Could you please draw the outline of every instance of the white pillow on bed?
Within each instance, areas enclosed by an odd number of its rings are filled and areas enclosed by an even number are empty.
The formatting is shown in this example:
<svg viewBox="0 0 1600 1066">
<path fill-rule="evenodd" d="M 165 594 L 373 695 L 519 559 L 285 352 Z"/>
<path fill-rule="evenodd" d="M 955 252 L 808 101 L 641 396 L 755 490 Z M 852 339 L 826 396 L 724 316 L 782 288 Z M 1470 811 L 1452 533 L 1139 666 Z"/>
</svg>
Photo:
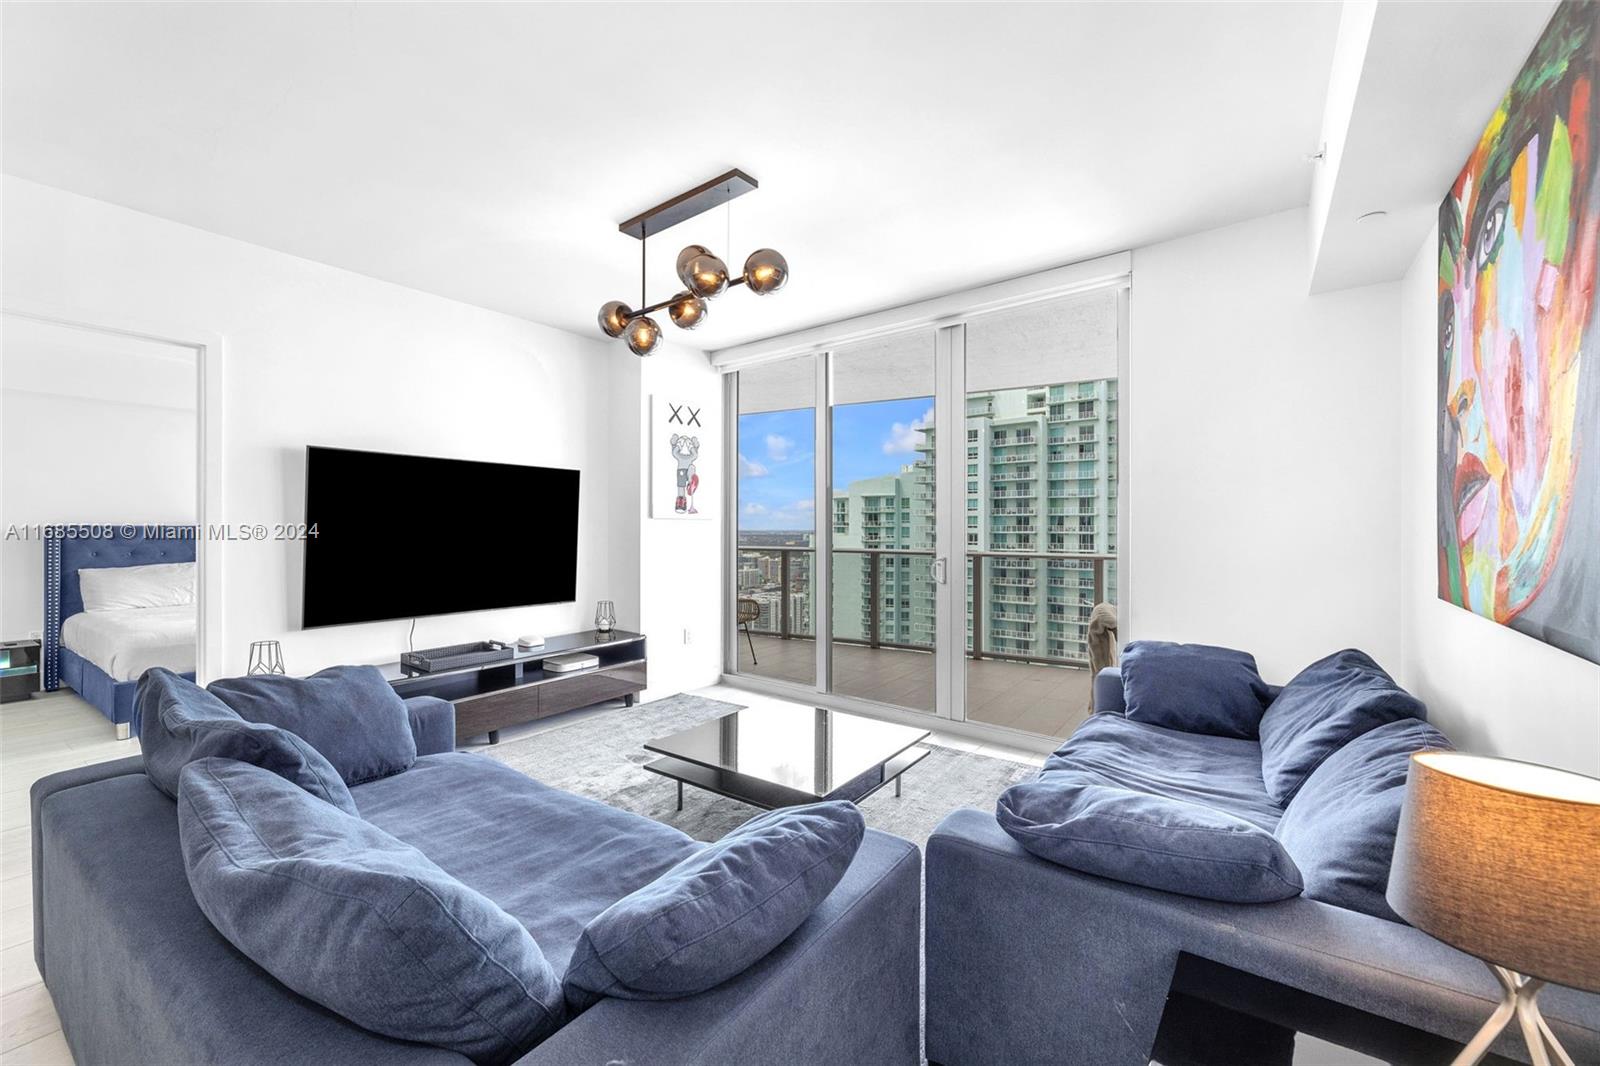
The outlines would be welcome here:
<svg viewBox="0 0 1600 1066">
<path fill-rule="evenodd" d="M 85 610 L 91 611 L 188 605 L 196 602 L 195 579 L 195 562 L 83 569 L 78 571 L 81 592 Z"/>
</svg>

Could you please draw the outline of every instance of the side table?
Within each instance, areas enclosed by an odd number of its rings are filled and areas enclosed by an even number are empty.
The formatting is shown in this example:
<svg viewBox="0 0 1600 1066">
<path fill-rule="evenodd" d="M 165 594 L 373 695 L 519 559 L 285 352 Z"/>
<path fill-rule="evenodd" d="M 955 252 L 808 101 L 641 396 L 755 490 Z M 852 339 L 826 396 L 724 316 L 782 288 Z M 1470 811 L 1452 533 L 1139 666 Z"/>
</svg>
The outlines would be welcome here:
<svg viewBox="0 0 1600 1066">
<path fill-rule="evenodd" d="M 37 639 L 0 642 L 0 704 L 28 699 L 39 690 L 42 658 L 41 641 Z"/>
</svg>

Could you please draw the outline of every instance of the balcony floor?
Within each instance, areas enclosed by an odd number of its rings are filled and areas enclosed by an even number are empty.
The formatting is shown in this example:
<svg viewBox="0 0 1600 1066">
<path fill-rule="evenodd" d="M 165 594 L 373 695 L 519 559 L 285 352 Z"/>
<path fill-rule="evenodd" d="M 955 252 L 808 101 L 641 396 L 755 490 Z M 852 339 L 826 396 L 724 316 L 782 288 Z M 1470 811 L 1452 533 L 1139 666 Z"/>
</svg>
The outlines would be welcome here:
<svg viewBox="0 0 1600 1066">
<path fill-rule="evenodd" d="M 967 661 L 968 720 L 1049 736 L 1065 737 L 1087 717 L 1090 682 L 1089 670 L 987 659 Z M 934 655 L 925 652 L 834 644 L 833 657 L 836 691 L 845 695 L 929 711 L 934 705 Z M 810 639 L 787 639 L 754 633 L 756 663 L 752 664 L 750 644 L 740 629 L 738 644 L 740 673 L 813 685 L 815 645 Z"/>
</svg>

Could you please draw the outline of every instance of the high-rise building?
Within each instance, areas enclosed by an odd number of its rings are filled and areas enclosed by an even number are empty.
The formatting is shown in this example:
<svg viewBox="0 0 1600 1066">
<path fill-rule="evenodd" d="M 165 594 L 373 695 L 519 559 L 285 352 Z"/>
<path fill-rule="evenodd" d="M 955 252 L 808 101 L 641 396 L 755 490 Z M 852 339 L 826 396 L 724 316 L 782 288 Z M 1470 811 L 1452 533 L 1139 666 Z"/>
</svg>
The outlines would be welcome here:
<svg viewBox="0 0 1600 1066">
<path fill-rule="evenodd" d="M 981 574 L 979 603 L 968 603 L 967 647 L 984 656 L 1087 662 L 1087 620 L 1095 601 L 1117 602 L 1115 561 L 1117 546 L 1117 380 L 1096 380 L 968 394 L 963 439 L 966 489 L 962 503 L 969 559 L 968 589 L 974 568 Z M 933 477 L 936 429 L 922 428 L 919 457 L 895 474 L 857 481 L 833 496 L 834 633 L 842 639 L 931 648 L 935 637 L 934 586 L 930 570 L 935 544 Z"/>
<path fill-rule="evenodd" d="M 918 618 L 913 605 L 931 607 L 933 591 L 929 570 L 934 544 L 931 459 L 925 454 L 895 474 L 857 481 L 835 495 L 833 519 L 833 632 L 840 639 L 895 645 L 932 646 L 931 616 Z"/>
<path fill-rule="evenodd" d="M 986 594 L 967 620 L 969 647 L 980 647 L 982 654 L 1087 662 L 1087 621 L 1096 599 L 1116 603 L 1115 559 L 1054 558 L 1050 556 L 1115 556 L 1117 549 L 1117 380 L 1096 380 L 969 394 L 966 399 L 966 531 L 968 552 L 984 553 L 969 569 L 981 565 Z"/>
</svg>

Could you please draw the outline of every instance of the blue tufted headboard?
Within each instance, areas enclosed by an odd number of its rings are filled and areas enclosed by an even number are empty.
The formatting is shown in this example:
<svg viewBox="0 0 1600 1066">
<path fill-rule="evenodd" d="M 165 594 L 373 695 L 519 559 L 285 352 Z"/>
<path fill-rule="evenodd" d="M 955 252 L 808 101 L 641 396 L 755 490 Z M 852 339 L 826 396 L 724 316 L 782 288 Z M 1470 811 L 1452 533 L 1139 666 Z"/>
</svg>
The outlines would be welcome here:
<svg viewBox="0 0 1600 1066">
<path fill-rule="evenodd" d="M 118 526 L 86 525 L 49 527 L 45 537 L 45 567 L 43 655 L 44 689 L 50 692 L 60 688 L 60 631 L 64 620 L 84 610 L 78 572 L 82 569 L 119 567 L 165 563 L 192 562 L 196 560 L 195 526 L 146 526 L 129 524 Z"/>
</svg>

